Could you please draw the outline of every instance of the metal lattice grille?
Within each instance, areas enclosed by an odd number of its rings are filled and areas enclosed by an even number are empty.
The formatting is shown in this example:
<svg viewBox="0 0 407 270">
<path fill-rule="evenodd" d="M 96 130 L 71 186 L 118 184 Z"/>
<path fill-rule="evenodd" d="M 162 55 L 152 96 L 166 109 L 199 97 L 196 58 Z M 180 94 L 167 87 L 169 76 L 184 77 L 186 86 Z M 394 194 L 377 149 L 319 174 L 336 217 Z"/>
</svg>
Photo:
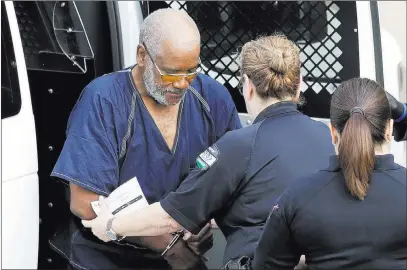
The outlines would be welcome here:
<svg viewBox="0 0 407 270">
<path fill-rule="evenodd" d="M 38 29 L 38 23 L 35 23 L 37 18 L 32 18 L 33 16 L 31 13 L 27 12 L 27 4 L 23 2 L 19 2 L 14 4 L 15 9 L 22 41 L 23 48 L 26 61 L 30 61 L 32 56 L 38 53 L 41 48 L 45 46 L 41 44 L 44 42 L 38 34 L 39 30 Z M 35 5 L 35 2 L 30 4 Z"/>
<path fill-rule="evenodd" d="M 237 87 L 239 79 L 238 67 L 236 62 L 237 52 L 242 45 L 260 35 L 268 35 L 277 31 L 284 33 L 299 46 L 302 65 L 301 70 L 304 82 L 301 88 L 302 92 L 312 91 L 317 95 L 322 91 L 332 94 L 340 82 L 345 79 L 342 75 L 346 60 L 343 56 L 343 38 L 341 34 L 342 24 L 338 16 L 342 11 L 339 3 L 330 1 L 307 2 L 303 1 L 287 2 L 274 1 L 260 2 L 204 2 L 166 1 L 169 7 L 176 9 L 183 9 L 187 11 L 197 24 L 201 33 L 202 43 L 201 54 L 204 72 L 226 86 L 231 90 Z"/>
<path fill-rule="evenodd" d="M 51 1 L 15 1 L 14 5 L 22 42 L 27 69 L 69 72 L 79 72 L 86 73 L 86 63 L 85 59 L 90 59 L 94 57 L 93 51 L 89 43 L 87 35 L 82 23 L 81 18 L 77 10 L 75 2 Z"/>
</svg>

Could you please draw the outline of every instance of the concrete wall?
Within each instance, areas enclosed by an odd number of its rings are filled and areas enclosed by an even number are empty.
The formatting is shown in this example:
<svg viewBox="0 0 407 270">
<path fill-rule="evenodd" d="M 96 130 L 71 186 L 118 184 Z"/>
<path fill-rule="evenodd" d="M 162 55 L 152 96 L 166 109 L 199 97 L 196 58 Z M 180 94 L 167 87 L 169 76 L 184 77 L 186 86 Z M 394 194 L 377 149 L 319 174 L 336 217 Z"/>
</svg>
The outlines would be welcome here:
<svg viewBox="0 0 407 270">
<path fill-rule="evenodd" d="M 399 46 L 404 59 L 404 66 L 406 66 L 406 30 L 406 7 L 407 9 L 406 1 L 378 1 L 379 15 L 380 22 L 381 26 L 389 32 L 396 40 Z M 402 94 L 401 99 L 406 102 L 406 89 L 404 86 L 404 91 Z"/>
</svg>

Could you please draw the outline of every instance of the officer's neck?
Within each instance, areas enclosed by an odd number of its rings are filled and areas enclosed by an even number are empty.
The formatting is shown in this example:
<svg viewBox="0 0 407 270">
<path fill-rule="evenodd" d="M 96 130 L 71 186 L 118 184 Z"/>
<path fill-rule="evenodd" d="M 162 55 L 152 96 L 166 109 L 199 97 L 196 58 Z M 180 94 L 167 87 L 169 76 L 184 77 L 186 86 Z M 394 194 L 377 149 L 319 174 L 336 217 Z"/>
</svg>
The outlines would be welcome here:
<svg viewBox="0 0 407 270">
<path fill-rule="evenodd" d="M 254 102 L 258 104 L 256 104 L 254 105 L 251 111 L 252 111 L 252 117 L 255 118 L 264 110 L 270 106 L 276 104 L 280 102 L 289 101 L 293 101 L 293 98 L 288 98 L 282 99 L 272 98 L 263 99 L 255 95 L 254 100 L 255 98 Z"/>
<path fill-rule="evenodd" d="M 375 154 L 376 155 L 387 155 L 391 153 L 390 150 L 390 144 L 389 142 L 385 142 L 381 144 L 376 144 L 374 148 Z M 335 144 L 335 151 L 337 155 L 339 152 L 339 147 L 340 137 L 338 137 L 338 143 Z"/>
<path fill-rule="evenodd" d="M 390 144 L 388 142 L 384 142 L 386 143 L 380 144 L 375 146 L 375 155 L 385 155 L 390 154 Z"/>
</svg>

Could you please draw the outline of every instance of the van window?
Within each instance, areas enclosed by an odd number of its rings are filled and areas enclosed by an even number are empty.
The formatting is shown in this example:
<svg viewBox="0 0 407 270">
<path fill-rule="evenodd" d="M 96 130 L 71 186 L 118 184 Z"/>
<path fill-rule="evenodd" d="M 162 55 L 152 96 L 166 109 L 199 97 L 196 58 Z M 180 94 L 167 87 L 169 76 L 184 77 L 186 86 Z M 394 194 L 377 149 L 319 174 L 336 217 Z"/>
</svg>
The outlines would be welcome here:
<svg viewBox="0 0 407 270">
<path fill-rule="evenodd" d="M 7 14 L 5 8 L 4 1 L 1 4 L 2 27 L 1 28 L 1 57 L 2 61 L 1 76 L 1 119 L 7 118 L 18 114 L 21 108 L 21 99 L 16 65 L 14 51 L 8 20 Z"/>
<path fill-rule="evenodd" d="M 86 73 L 87 69 L 87 59 L 93 59 L 94 55 L 87 32 L 83 24 L 84 18 L 80 15 L 75 1 L 15 1 L 14 5 L 21 37 L 27 69 L 32 70 L 82 73 Z M 91 12 L 82 12 L 88 16 Z M 88 25 L 88 28 L 94 28 L 94 25 Z"/>
</svg>

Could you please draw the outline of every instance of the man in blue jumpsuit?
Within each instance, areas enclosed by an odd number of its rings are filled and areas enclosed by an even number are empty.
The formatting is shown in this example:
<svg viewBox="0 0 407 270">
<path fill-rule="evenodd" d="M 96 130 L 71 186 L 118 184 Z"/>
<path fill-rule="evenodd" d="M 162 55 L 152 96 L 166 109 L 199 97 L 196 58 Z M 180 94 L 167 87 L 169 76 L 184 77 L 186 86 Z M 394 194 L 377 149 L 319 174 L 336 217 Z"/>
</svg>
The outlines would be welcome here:
<svg viewBox="0 0 407 270">
<path fill-rule="evenodd" d="M 96 216 L 89 202 L 97 200 L 99 195 L 107 196 L 119 186 L 133 177 L 137 178 L 147 200 L 150 204 L 158 201 L 177 188 L 195 165 L 196 157 L 228 131 L 241 127 L 237 112 L 230 95 L 222 85 L 205 75 L 198 73 L 200 46 L 200 35 L 195 23 L 185 12 L 168 9 L 163 9 L 150 14 L 143 23 L 140 33 L 140 42 L 137 48 L 137 65 L 131 68 L 105 75 L 92 81 L 84 90 L 78 102 L 71 113 L 67 129 L 67 138 L 63 149 L 51 175 L 69 182 L 71 198 L 70 206 L 73 214 L 82 219 L 92 219 Z M 179 241 L 164 258 L 160 258 L 160 253 L 172 239 L 172 235 L 133 238 L 132 243 L 140 244 L 131 246 L 121 243 L 112 243 L 106 244 L 100 241 L 88 231 L 75 223 L 78 227 L 70 228 L 68 247 L 64 250 L 54 245 L 54 248 L 64 255 L 74 268 L 87 269 L 97 269 L 138 268 L 147 265 L 151 268 L 157 267 L 161 269 L 169 265 L 174 268 L 187 267 L 195 267 L 202 264 L 201 258 L 194 253 L 204 252 L 212 246 L 210 229 L 207 225 L 199 235 L 190 238 L 189 242 Z"/>
</svg>

